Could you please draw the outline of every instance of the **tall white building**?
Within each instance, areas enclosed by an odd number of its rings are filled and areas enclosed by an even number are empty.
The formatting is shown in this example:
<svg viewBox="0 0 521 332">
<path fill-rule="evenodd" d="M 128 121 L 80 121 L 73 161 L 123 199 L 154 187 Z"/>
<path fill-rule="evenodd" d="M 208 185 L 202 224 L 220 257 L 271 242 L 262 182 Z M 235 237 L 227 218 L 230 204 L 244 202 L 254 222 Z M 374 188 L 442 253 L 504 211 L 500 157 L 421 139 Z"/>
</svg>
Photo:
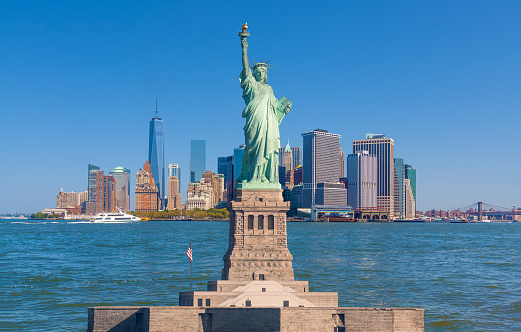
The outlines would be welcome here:
<svg viewBox="0 0 521 332">
<path fill-rule="evenodd" d="M 358 208 L 372 208 L 377 207 L 377 189 L 378 167 L 378 159 L 367 152 L 369 151 L 360 151 L 356 153 L 348 155 L 347 164 L 348 201 L 348 205 L 355 209 Z"/>
<path fill-rule="evenodd" d="M 411 185 L 410 179 L 404 179 L 404 185 L 405 207 L 405 218 L 408 219 L 414 219 L 416 215 L 416 210 L 415 201 L 412 188 Z"/>
<path fill-rule="evenodd" d="M 327 130 L 317 129 L 316 130 L 302 134 L 303 140 L 303 208 L 309 208 L 316 204 L 315 199 L 317 187 L 318 184 L 327 182 L 332 183 L 339 183 L 340 167 L 339 157 L 340 155 L 340 139 L 341 135 L 329 133 Z M 326 196 L 328 190 L 341 190 L 327 185 L 322 187 Z"/>
</svg>

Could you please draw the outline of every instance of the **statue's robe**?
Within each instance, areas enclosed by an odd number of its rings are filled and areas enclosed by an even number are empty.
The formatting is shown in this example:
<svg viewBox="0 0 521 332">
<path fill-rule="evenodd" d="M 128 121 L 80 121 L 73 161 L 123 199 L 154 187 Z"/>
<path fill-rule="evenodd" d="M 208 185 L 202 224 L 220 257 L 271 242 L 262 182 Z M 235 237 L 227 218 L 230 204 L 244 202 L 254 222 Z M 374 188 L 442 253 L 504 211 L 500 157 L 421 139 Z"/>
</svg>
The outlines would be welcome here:
<svg viewBox="0 0 521 332">
<path fill-rule="evenodd" d="M 246 106 L 242 113 L 242 117 L 247 119 L 244 128 L 245 141 L 246 145 L 242 161 L 241 173 L 237 182 L 261 183 L 260 182 L 278 183 L 278 153 L 280 145 L 279 125 L 284 115 L 282 110 L 277 110 L 278 101 L 273 94 L 273 90 L 269 85 L 256 81 L 249 70 L 246 72 L 243 70 L 240 75 L 240 81 Z"/>
</svg>

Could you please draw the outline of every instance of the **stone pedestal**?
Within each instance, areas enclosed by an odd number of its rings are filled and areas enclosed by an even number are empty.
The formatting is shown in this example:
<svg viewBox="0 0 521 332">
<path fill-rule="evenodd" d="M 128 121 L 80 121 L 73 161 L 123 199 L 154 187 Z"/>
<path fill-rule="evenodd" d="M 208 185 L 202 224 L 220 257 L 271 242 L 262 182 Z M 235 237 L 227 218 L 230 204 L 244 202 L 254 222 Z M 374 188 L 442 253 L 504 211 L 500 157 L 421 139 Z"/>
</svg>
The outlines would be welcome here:
<svg viewBox="0 0 521 332">
<path fill-rule="evenodd" d="M 229 247 L 223 258 L 224 262 L 224 267 L 222 271 L 222 280 L 242 280 L 246 281 L 261 280 L 294 281 L 294 273 L 292 267 L 292 256 L 287 247 L 286 213 L 289 209 L 290 202 L 283 202 L 282 190 L 264 189 L 236 189 L 235 194 L 235 199 L 227 205 L 230 214 Z"/>
</svg>

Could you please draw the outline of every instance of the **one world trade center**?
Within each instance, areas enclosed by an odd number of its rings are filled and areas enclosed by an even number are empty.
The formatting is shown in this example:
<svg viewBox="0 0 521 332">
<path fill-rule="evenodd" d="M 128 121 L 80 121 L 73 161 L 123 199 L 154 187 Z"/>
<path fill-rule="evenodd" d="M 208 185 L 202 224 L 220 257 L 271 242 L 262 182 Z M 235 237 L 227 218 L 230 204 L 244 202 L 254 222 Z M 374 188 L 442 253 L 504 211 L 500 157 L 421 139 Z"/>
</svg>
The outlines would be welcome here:
<svg viewBox="0 0 521 332">
<path fill-rule="evenodd" d="M 164 123 L 162 119 L 158 117 L 157 110 L 157 97 L 156 99 L 156 116 L 150 120 L 149 141 L 149 150 L 148 157 L 151 167 L 152 176 L 156 185 L 158 188 L 159 197 L 161 202 L 161 208 L 164 208 L 165 204 L 165 187 L 164 164 L 164 134 L 163 136 Z"/>
</svg>

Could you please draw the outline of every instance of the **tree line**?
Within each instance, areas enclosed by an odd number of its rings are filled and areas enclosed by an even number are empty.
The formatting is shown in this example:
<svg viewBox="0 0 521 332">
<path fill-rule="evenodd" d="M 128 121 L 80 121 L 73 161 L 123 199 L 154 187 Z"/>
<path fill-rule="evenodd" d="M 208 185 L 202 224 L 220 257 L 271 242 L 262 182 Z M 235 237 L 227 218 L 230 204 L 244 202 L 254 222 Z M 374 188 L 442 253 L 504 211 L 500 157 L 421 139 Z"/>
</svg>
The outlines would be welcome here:
<svg viewBox="0 0 521 332">
<path fill-rule="evenodd" d="M 212 208 L 207 210 L 201 210 L 197 209 L 193 210 L 170 210 L 147 212 L 139 212 L 133 211 L 130 213 L 140 218 L 148 218 L 154 220 L 166 220 L 179 219 L 214 220 L 227 220 L 229 217 L 229 212 L 225 209 L 216 209 Z"/>
<path fill-rule="evenodd" d="M 52 214 L 50 215 L 45 213 L 39 212 L 38 212 L 30 215 L 30 219 L 47 219 L 51 218 L 53 219 L 57 219 L 61 218 L 61 215 L 59 214 Z"/>
</svg>

